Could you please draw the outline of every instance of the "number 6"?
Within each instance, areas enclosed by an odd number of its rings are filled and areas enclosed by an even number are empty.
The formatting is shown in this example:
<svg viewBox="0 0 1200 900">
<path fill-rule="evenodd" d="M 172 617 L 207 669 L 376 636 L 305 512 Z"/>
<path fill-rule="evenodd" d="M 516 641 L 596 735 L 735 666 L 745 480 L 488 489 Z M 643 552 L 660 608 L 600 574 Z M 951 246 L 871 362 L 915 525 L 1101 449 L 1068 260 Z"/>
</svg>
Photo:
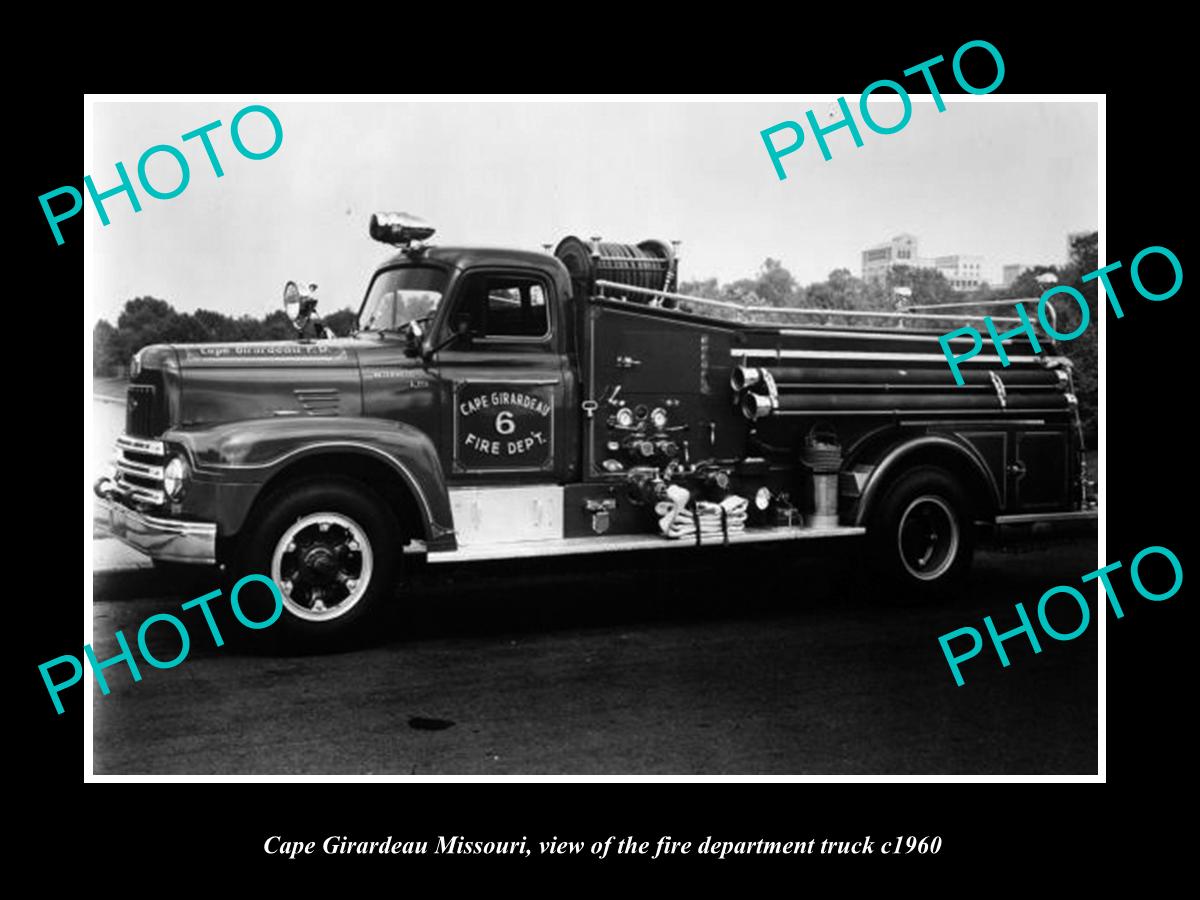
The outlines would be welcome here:
<svg viewBox="0 0 1200 900">
<path fill-rule="evenodd" d="M 515 431 L 515 424 L 512 412 L 505 411 L 498 414 L 496 418 L 495 425 L 496 431 L 502 435 L 509 435 Z"/>
</svg>

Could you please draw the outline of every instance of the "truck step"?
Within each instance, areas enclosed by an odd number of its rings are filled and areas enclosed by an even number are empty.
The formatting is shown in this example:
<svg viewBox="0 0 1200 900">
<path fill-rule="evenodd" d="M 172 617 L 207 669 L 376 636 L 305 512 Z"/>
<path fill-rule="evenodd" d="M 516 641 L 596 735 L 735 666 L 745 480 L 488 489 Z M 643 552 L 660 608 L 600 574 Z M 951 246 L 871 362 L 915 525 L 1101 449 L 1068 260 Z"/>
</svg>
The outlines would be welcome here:
<svg viewBox="0 0 1200 900">
<path fill-rule="evenodd" d="M 697 544 L 693 538 L 673 540 L 653 534 L 594 536 L 546 540 L 480 544 L 462 547 L 453 551 L 428 553 L 429 563 L 460 562 L 642 550 L 694 548 Z M 865 534 L 865 527 L 839 526 L 830 528 L 806 528 L 800 527 L 754 528 L 728 538 L 729 545 L 818 538 L 847 537 Z M 702 547 L 720 547 L 725 543 L 719 534 L 702 539 Z"/>
</svg>

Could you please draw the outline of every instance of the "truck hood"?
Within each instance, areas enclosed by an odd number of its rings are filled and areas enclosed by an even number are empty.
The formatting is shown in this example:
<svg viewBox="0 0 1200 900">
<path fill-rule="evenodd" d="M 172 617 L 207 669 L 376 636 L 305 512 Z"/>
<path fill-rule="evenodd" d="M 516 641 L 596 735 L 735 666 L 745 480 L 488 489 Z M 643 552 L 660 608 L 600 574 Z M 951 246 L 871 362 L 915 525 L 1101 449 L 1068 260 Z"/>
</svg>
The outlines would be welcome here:
<svg viewBox="0 0 1200 900">
<path fill-rule="evenodd" d="M 362 392 L 358 352 L 371 344 L 353 338 L 311 342 L 289 341 L 245 343 L 176 345 L 172 347 L 179 370 L 179 392 L 176 423 L 184 427 L 275 416 L 357 416 L 362 414 Z M 143 356 L 143 365 L 150 364 L 159 356 L 153 352 Z"/>
<path fill-rule="evenodd" d="M 352 338 L 305 342 L 297 341 L 191 344 L 171 345 L 182 369 L 253 368 L 297 367 L 332 368 L 357 366 L 357 351 L 367 343 Z"/>
</svg>

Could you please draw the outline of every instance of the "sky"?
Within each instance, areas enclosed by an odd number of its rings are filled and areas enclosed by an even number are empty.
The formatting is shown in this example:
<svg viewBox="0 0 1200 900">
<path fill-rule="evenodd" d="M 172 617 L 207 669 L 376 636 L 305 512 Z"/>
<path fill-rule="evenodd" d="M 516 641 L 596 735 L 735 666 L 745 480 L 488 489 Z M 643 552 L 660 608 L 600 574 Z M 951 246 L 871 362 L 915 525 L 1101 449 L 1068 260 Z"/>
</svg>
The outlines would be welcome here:
<svg viewBox="0 0 1200 900">
<path fill-rule="evenodd" d="M 823 279 L 836 267 L 860 274 L 860 251 L 904 231 L 918 236 L 920 255 L 982 254 L 985 279 L 996 284 L 1002 264 L 1062 263 L 1068 233 L 1096 229 L 1098 222 L 1098 120 L 1095 102 L 1037 103 L 947 96 L 943 113 L 915 95 L 911 121 L 897 134 L 879 135 L 860 125 L 864 146 L 856 148 L 847 128 L 827 135 L 833 157 L 825 162 L 811 133 L 800 150 L 784 158 L 788 179 L 777 179 L 759 132 L 787 119 L 804 122 L 807 109 L 828 123 L 832 99 L 717 103 L 306 103 L 266 101 L 283 126 L 283 145 L 268 159 L 252 160 L 237 154 L 227 129 L 237 110 L 260 100 L 94 104 L 93 151 L 89 173 L 100 191 L 119 184 L 114 164 L 121 160 L 137 186 L 137 159 L 151 146 L 169 143 L 185 153 L 191 181 L 178 197 L 158 201 L 138 189 L 143 211 L 135 214 L 124 196 L 105 201 L 111 224 L 103 228 L 88 197 L 82 214 L 92 231 L 91 318 L 115 319 L 126 299 L 149 294 L 186 311 L 207 308 L 233 315 L 261 315 L 278 307 L 288 279 L 317 282 L 323 311 L 359 306 L 372 270 L 391 250 L 368 237 L 368 220 L 374 211 L 404 211 L 424 217 L 439 229 L 432 242 L 540 249 L 570 234 L 633 243 L 649 238 L 680 240 L 681 279 L 750 277 L 767 257 L 779 258 L 802 285 Z M 198 142 L 178 137 L 218 118 L 225 124 L 210 134 L 225 175 L 216 178 Z M 179 182 L 179 169 L 167 153 L 158 153 L 147 165 L 150 183 L 166 191 Z M 267 149 L 273 133 L 264 116 L 248 115 L 239 130 L 246 147 Z M 899 118 L 899 106 L 872 101 L 871 111 L 885 125 Z"/>
</svg>

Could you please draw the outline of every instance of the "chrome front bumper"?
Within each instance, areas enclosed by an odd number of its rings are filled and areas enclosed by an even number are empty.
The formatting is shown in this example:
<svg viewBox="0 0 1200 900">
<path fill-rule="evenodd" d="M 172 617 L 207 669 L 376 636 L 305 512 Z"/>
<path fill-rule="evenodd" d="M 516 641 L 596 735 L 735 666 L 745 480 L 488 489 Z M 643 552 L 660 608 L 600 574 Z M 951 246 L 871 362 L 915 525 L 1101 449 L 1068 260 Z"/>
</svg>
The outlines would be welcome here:
<svg viewBox="0 0 1200 900">
<path fill-rule="evenodd" d="M 98 524 L 105 526 L 109 533 L 131 547 L 155 559 L 167 561 L 212 565 L 216 563 L 216 524 L 165 519 L 142 514 L 113 500 L 101 497 L 98 501 L 104 511 Z"/>
</svg>

